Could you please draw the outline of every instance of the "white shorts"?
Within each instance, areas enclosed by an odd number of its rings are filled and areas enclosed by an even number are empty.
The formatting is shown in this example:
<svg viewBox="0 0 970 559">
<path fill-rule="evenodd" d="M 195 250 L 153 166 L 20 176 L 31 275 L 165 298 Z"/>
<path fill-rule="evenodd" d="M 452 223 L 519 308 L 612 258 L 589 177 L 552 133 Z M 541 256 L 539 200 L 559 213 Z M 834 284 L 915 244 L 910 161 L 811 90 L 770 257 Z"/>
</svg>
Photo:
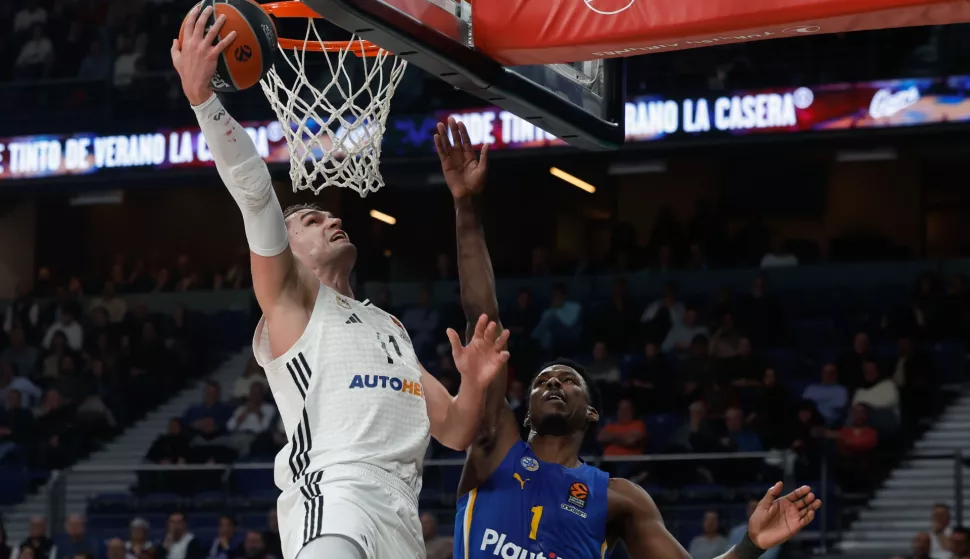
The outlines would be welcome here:
<svg viewBox="0 0 970 559">
<path fill-rule="evenodd" d="M 278 516 L 284 559 L 295 559 L 302 548 L 319 537 L 330 535 L 342 536 L 356 542 L 365 552 L 367 559 L 425 559 L 426 555 L 416 495 L 404 482 L 380 468 L 365 464 L 348 464 L 328 467 L 323 471 L 306 474 L 301 485 L 288 488 L 278 499 Z"/>
</svg>

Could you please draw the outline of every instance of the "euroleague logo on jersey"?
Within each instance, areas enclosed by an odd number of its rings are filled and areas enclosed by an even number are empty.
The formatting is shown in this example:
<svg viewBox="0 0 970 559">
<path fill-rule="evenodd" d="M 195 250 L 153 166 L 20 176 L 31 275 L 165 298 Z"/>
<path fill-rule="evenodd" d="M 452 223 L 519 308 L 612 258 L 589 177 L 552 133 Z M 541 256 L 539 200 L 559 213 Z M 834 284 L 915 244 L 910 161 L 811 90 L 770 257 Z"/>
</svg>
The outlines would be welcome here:
<svg viewBox="0 0 970 559">
<path fill-rule="evenodd" d="M 636 0 L 584 0 L 585 5 L 592 11 L 601 15 L 617 15 L 631 8 L 636 2 Z"/>
</svg>

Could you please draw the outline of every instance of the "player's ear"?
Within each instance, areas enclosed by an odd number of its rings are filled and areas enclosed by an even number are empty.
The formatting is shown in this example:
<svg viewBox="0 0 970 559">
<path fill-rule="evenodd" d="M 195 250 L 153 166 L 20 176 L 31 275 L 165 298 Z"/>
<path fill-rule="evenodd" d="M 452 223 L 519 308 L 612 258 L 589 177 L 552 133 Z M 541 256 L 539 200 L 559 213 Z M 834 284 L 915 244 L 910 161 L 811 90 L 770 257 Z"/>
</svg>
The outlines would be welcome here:
<svg viewBox="0 0 970 559">
<path fill-rule="evenodd" d="M 600 415 L 596 409 L 591 406 L 587 406 L 587 410 L 586 415 L 588 422 L 593 423 L 598 422 Z"/>
<path fill-rule="evenodd" d="M 528 411 L 523 422 L 523 426 L 531 428 L 531 415 Z"/>
</svg>

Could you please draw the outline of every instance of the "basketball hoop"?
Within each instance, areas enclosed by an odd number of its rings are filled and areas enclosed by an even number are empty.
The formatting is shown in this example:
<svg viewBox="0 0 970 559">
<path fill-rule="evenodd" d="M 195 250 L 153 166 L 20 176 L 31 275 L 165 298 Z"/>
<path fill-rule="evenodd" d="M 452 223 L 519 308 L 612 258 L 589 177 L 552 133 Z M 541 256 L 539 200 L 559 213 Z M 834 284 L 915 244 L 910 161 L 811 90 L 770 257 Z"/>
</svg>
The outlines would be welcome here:
<svg viewBox="0 0 970 559">
<path fill-rule="evenodd" d="M 310 189 L 316 194 L 328 186 L 352 188 L 363 197 L 380 189 L 384 184 L 379 168 L 381 145 L 393 96 L 408 63 L 374 44 L 355 36 L 350 41 L 324 41 L 314 24 L 320 15 L 299 0 L 260 5 L 266 12 L 279 18 L 307 18 L 307 31 L 303 40 L 279 38 L 280 56 L 276 62 L 285 61 L 295 74 L 295 82 L 287 84 L 274 67 L 261 82 L 262 88 L 280 122 L 289 147 L 291 163 L 290 174 L 294 191 Z M 315 85 L 306 74 L 306 52 L 325 53 L 330 77 L 320 76 Z M 345 63 L 358 58 L 363 68 L 361 77 L 353 81 Z"/>
</svg>

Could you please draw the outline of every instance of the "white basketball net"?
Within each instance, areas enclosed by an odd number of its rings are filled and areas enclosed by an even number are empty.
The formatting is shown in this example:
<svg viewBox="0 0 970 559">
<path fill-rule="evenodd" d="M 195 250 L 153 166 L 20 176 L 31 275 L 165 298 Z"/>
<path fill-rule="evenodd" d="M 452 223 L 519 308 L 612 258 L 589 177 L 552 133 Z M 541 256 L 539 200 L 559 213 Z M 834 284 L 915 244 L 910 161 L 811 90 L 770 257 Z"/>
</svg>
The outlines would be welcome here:
<svg viewBox="0 0 970 559">
<path fill-rule="evenodd" d="M 276 65 L 284 61 L 291 67 L 296 75 L 296 82 L 288 86 L 273 67 L 261 82 L 262 88 L 278 118 L 289 147 L 291 163 L 290 174 L 294 191 L 309 189 L 318 194 L 324 188 L 331 186 L 351 188 L 363 197 L 380 189 L 384 184 L 379 168 L 381 145 L 393 95 L 403 76 L 407 63 L 382 49 L 376 56 L 359 58 L 346 48 L 334 53 L 309 53 L 326 58 L 330 71 L 329 84 L 324 76 L 315 86 L 305 72 L 306 49 L 288 51 L 281 49 Z M 363 67 L 362 76 L 352 79 L 345 65 L 349 60 L 359 60 Z M 304 45 L 313 40 L 323 41 L 310 18 Z M 350 44 L 365 45 L 361 39 L 355 36 Z"/>
</svg>

